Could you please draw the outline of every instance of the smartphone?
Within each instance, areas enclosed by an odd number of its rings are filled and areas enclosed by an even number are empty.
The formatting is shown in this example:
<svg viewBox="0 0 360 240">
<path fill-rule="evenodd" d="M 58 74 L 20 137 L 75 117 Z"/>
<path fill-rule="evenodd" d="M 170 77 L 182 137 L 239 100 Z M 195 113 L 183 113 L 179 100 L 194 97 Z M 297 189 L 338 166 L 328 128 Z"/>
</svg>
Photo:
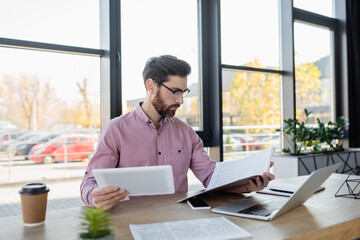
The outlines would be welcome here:
<svg viewBox="0 0 360 240">
<path fill-rule="evenodd" d="M 192 199 L 188 199 L 187 202 L 189 205 L 193 210 L 210 209 L 211 207 L 207 202 L 201 199 L 197 198 L 190 198 Z"/>
</svg>

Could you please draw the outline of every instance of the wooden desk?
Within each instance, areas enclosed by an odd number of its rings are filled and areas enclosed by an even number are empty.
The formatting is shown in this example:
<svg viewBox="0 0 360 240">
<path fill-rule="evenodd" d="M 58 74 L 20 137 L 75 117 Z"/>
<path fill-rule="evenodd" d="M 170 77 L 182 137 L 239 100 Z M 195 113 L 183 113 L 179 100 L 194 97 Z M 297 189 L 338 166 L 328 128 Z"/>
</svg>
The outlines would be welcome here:
<svg viewBox="0 0 360 240">
<path fill-rule="evenodd" d="M 305 204 L 269 222 L 236 217 L 226 216 L 231 221 L 253 234 L 253 239 L 354 239 L 360 237 L 360 200 L 338 197 L 333 196 L 348 175 L 333 174 L 323 185 L 326 187 L 325 191 L 314 194 Z M 200 218 L 217 217 L 222 215 L 212 213 L 208 210 L 193 211 L 186 203 L 175 203 L 187 194 L 174 194 L 133 200 L 121 203 L 111 210 L 114 226 L 116 239 L 133 239 L 128 224 L 139 224 L 192 219 Z M 79 208 L 48 212 L 45 225 L 33 228 L 23 228 L 21 217 L 0 218 L 0 239 L 32 239 L 37 240 L 46 239 L 76 239 L 78 231 L 78 222 Z M 239 199 L 244 195 L 222 193 L 215 196 L 208 196 L 206 199 L 213 207 Z M 304 176 L 292 180 L 292 182 L 303 182 Z M 255 194 L 262 198 L 270 196 Z"/>
</svg>

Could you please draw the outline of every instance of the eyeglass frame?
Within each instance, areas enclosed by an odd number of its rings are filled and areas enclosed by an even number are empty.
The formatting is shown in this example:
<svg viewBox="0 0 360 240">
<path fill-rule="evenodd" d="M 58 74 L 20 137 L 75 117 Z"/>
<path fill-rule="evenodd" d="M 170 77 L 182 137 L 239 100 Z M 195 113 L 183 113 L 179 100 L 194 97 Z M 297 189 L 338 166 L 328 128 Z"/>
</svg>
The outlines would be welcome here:
<svg viewBox="0 0 360 240">
<path fill-rule="evenodd" d="M 171 89 L 162 83 L 158 84 L 162 86 L 163 86 L 167 89 L 172 92 L 172 98 L 175 99 L 179 98 L 181 95 L 182 94 L 184 98 L 184 93 L 185 95 L 185 96 L 189 94 L 190 93 L 190 89 L 186 88 L 185 90 L 181 90 L 181 89 L 175 91 Z"/>
</svg>

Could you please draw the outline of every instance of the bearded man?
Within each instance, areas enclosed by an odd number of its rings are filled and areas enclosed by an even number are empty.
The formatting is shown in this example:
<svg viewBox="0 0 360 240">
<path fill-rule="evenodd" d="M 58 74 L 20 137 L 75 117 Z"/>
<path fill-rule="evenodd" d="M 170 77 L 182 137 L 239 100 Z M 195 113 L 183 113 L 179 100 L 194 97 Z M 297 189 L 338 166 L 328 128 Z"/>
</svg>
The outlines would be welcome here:
<svg viewBox="0 0 360 240">
<path fill-rule="evenodd" d="M 157 57 L 153 57 L 148 60 L 143 72 L 143 77 L 146 90 L 146 98 L 133 111 L 111 120 L 104 129 L 95 153 L 88 165 L 80 186 L 82 201 L 89 206 L 98 206 L 109 210 L 121 201 L 130 199 L 126 190 L 114 186 L 103 188 L 99 188 L 92 173 L 93 169 L 102 168 L 115 168 L 144 166 L 171 165 L 173 169 L 175 192 L 187 192 L 188 188 L 187 172 L 189 167 L 206 188 L 210 181 L 215 167 L 215 162 L 211 160 L 204 150 L 202 141 L 192 128 L 186 123 L 174 116 L 177 109 L 183 104 L 184 96 L 190 92 L 187 86 L 187 77 L 191 71 L 190 64 L 171 55 L 164 55 Z M 261 190 L 275 177 L 267 172 L 262 174 L 262 180 L 259 178 L 233 190 L 238 193 Z"/>
</svg>

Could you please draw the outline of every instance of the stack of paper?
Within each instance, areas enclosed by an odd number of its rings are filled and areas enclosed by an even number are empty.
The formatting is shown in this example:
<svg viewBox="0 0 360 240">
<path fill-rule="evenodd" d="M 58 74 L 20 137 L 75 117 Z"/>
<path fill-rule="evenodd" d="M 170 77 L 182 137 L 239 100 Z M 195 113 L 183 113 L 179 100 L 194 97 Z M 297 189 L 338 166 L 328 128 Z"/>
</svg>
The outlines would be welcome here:
<svg viewBox="0 0 360 240">
<path fill-rule="evenodd" d="M 233 223 L 224 217 L 217 217 L 213 218 L 195 219 L 193 220 L 177 221 L 148 224 L 142 224 L 138 225 L 130 224 L 129 226 L 135 240 L 172 240 L 170 239 L 185 240 L 189 239 L 194 240 L 204 240 L 237 239 L 247 239 L 252 237 L 251 234 Z"/>
</svg>

